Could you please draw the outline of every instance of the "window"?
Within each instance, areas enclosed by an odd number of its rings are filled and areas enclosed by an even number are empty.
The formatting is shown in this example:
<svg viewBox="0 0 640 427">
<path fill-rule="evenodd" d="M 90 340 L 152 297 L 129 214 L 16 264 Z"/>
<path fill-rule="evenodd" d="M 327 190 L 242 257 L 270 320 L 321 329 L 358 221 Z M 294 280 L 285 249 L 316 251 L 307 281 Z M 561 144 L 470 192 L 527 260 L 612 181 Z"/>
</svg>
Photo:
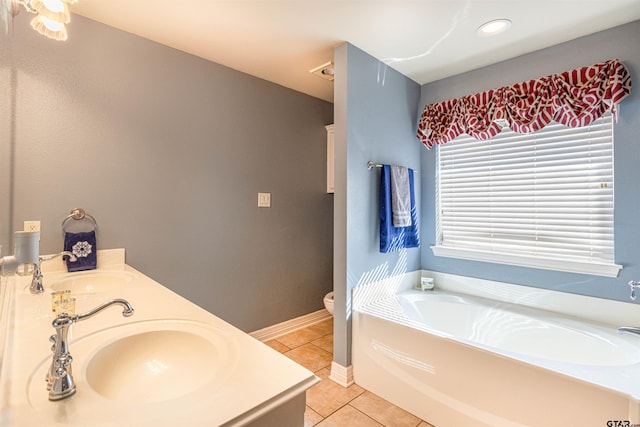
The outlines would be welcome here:
<svg viewBox="0 0 640 427">
<path fill-rule="evenodd" d="M 436 213 L 436 246 L 432 247 L 435 255 L 531 267 L 616 277 L 621 267 L 615 264 L 613 233 L 613 126 L 611 113 L 607 113 L 590 125 L 582 128 L 569 128 L 553 122 L 536 133 L 518 134 L 507 128 L 490 140 L 478 141 L 464 134 L 448 144 L 439 145 L 437 150 Z"/>
</svg>

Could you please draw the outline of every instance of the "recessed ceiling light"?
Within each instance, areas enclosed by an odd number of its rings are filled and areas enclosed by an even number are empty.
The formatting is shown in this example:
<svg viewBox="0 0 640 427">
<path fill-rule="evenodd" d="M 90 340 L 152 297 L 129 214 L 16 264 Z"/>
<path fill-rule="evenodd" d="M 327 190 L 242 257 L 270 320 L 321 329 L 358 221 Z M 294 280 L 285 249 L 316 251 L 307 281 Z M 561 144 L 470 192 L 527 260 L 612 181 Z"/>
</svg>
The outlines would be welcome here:
<svg viewBox="0 0 640 427">
<path fill-rule="evenodd" d="M 476 31 L 477 35 L 482 36 L 491 36 L 499 34 L 504 32 L 508 30 L 511 26 L 511 21 L 508 19 L 496 19 L 487 22 L 481 25 Z"/>
<path fill-rule="evenodd" d="M 310 70 L 310 73 L 325 79 L 332 81 L 334 80 L 334 64 L 330 61 L 320 66 Z"/>
</svg>

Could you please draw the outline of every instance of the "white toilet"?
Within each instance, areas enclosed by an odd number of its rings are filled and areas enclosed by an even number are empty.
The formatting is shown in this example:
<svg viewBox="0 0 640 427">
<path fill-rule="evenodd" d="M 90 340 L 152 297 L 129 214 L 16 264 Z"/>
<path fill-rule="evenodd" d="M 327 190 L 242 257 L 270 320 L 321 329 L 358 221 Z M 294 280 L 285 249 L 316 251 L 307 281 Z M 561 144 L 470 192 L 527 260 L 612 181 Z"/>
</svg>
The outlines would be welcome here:
<svg viewBox="0 0 640 427">
<path fill-rule="evenodd" d="M 323 298 L 324 305 L 327 311 L 333 316 L 334 312 L 334 292 L 332 291 L 325 295 L 324 300 Z"/>
</svg>

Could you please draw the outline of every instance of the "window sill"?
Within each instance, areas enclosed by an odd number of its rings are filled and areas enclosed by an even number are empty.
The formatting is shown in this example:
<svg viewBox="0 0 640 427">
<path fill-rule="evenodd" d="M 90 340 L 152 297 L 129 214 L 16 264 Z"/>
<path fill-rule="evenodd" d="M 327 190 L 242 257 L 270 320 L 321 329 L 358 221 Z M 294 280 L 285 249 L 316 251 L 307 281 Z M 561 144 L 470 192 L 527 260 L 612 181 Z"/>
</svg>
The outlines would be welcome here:
<svg viewBox="0 0 640 427">
<path fill-rule="evenodd" d="M 617 277 L 622 265 L 578 261 L 518 256 L 510 254 L 484 252 L 439 246 L 431 246 L 432 251 L 435 256 L 496 263 L 517 266 L 543 269 L 566 272 L 594 275 L 608 277 Z"/>
</svg>

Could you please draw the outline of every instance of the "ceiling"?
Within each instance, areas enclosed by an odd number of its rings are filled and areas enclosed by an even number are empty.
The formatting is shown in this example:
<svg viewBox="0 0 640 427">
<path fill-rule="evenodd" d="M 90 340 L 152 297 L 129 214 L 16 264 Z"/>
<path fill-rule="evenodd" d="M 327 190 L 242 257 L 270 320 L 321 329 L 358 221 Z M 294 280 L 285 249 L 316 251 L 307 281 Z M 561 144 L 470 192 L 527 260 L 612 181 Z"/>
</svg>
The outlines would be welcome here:
<svg viewBox="0 0 640 427">
<path fill-rule="evenodd" d="M 311 69 L 332 60 L 334 48 L 346 40 L 421 84 L 484 66 L 605 29 L 640 19 L 640 0 L 289 0 L 80 0 L 70 8 L 72 12 L 134 34 L 327 101 L 333 101 L 333 83 L 310 73 Z M 509 18 L 513 25 L 508 32 L 492 37 L 478 37 L 476 33 L 477 26 L 496 18 Z M 73 38 L 73 20 L 69 26 L 69 36 Z"/>
</svg>

